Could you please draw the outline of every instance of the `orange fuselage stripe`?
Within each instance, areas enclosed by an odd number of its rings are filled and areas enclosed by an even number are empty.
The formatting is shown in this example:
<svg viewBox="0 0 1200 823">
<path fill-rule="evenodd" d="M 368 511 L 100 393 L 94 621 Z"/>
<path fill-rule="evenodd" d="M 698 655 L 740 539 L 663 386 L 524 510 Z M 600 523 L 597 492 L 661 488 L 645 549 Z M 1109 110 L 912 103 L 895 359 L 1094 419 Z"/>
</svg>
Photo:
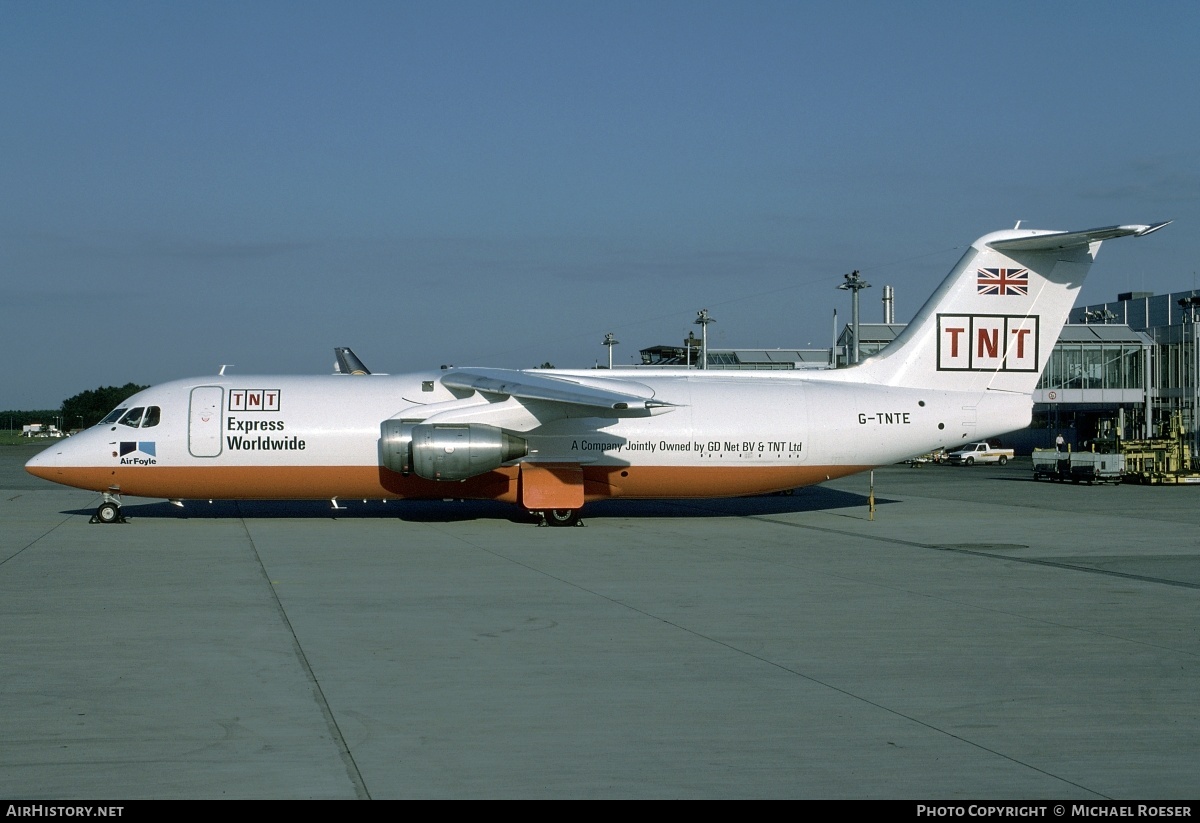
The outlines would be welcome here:
<svg viewBox="0 0 1200 823">
<path fill-rule="evenodd" d="M 53 482 L 98 491 L 117 489 L 124 495 L 174 499 L 328 499 L 333 497 L 375 499 L 436 499 L 443 498 L 490 499 L 516 503 L 520 500 L 519 467 L 504 467 L 461 482 L 433 481 L 372 466 L 285 466 L 196 467 L 139 466 L 135 467 L 39 467 L 31 472 Z M 584 499 L 588 501 L 610 498 L 699 498 L 745 496 L 800 487 L 859 472 L 870 466 L 837 466 L 682 467 L 672 466 L 583 466 Z"/>
</svg>

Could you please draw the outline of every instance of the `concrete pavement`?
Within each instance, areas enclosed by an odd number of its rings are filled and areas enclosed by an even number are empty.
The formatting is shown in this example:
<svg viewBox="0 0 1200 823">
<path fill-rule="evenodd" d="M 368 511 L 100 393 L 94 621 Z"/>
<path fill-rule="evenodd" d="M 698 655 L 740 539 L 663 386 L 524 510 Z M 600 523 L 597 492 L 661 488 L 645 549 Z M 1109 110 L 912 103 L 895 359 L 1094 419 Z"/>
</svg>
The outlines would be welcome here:
<svg viewBox="0 0 1200 823">
<path fill-rule="evenodd" d="M 721 501 L 598 504 L 585 510 L 586 529 L 538 529 L 505 505 L 465 502 L 351 502 L 339 513 L 324 503 L 190 503 L 182 510 L 161 502 L 126 500 L 127 525 L 89 525 L 98 495 L 56 487 L 22 473 L 23 447 L 0 448 L 0 641 L 5 674 L 0 700 L 0 796 L 54 799 L 221 798 L 1044 798 L 1196 798 L 1200 783 L 1200 488 L 1078 487 L 1032 482 L 1026 460 L 1002 468 L 890 467 L 875 471 L 877 512 L 868 520 L 866 474 L 781 496 Z"/>
</svg>

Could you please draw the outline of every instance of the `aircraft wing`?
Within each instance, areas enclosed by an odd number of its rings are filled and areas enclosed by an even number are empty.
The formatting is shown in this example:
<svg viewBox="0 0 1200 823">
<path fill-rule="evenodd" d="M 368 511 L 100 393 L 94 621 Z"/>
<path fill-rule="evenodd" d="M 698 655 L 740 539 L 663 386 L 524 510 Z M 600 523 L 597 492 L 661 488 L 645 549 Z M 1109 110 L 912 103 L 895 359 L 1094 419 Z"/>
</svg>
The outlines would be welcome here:
<svg viewBox="0 0 1200 823">
<path fill-rule="evenodd" d="M 1129 225 L 1113 226 L 1073 232 L 1056 232 L 1039 234 L 1030 236 L 995 240 L 986 244 L 1000 251 L 1015 251 L 1052 250 L 1070 248 L 1087 245 L 1091 243 L 1126 236 L 1144 236 L 1168 225 L 1172 220 L 1150 225 Z"/>
<path fill-rule="evenodd" d="M 635 381 L 609 378 L 591 378 L 580 380 L 525 371 L 485 368 L 453 369 L 441 377 L 441 383 L 451 389 L 467 390 L 504 397 L 567 404 L 603 410 L 606 416 L 626 416 L 620 413 L 633 414 L 669 410 L 679 404 L 654 399 L 654 389 Z"/>
</svg>

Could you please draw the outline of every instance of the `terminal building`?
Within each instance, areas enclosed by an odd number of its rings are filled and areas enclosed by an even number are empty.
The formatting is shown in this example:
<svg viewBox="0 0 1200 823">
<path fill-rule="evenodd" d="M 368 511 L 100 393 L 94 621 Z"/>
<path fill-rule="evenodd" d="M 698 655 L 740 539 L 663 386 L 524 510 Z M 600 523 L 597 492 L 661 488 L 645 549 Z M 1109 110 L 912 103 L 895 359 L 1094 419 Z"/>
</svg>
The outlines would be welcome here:
<svg viewBox="0 0 1200 823">
<path fill-rule="evenodd" d="M 1200 295 L 1193 291 L 1164 294 L 1133 292 L 1121 294 L 1112 302 L 1073 308 L 1034 393 L 1033 419 L 1030 428 L 1001 438 L 1020 453 L 1053 443 L 1058 432 L 1077 449 L 1096 439 L 1138 439 L 1167 435 L 1172 417 L 1177 415 L 1189 435 L 1193 453 L 1200 453 L 1200 358 L 1196 342 L 1200 339 Z M 854 347 L 854 329 L 847 323 L 833 347 L 821 349 L 708 349 L 706 369 L 784 369 L 844 367 Z M 659 346 L 641 350 L 643 365 L 697 367 L 701 358 L 700 340 L 688 339 L 681 347 Z M 859 323 L 858 347 L 861 359 L 874 354 L 893 341 L 905 325 L 894 323 Z"/>
<path fill-rule="evenodd" d="M 1113 302 L 1077 307 L 1070 313 L 1068 322 L 1096 329 L 1125 329 L 1149 338 L 1149 354 L 1140 378 L 1141 388 L 1145 395 L 1144 425 L 1148 435 L 1165 434 L 1172 415 L 1179 415 L 1186 431 L 1190 433 L 1193 450 L 1200 446 L 1200 361 L 1197 344 L 1200 321 L 1200 297 L 1193 291 L 1157 295 L 1145 292 L 1120 293 Z M 1043 373 L 1043 384 L 1048 376 Z"/>
<path fill-rule="evenodd" d="M 721 349 L 708 347 L 705 368 L 717 370 L 784 370 L 810 368 L 831 368 L 835 365 L 829 348 L 817 349 Z M 640 350 L 641 366 L 668 367 L 698 367 L 702 357 L 700 341 L 689 339 L 680 347 L 661 345 Z"/>
</svg>

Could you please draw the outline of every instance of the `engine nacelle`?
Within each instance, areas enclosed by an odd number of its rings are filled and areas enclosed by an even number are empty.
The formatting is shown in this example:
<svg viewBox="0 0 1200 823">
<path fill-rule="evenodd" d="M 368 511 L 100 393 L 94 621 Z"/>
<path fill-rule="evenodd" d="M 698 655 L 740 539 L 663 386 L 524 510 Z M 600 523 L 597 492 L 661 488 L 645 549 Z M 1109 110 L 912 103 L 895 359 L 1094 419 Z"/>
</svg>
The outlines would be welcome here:
<svg viewBox="0 0 1200 823">
<path fill-rule="evenodd" d="M 417 420 L 390 419 L 383 421 L 381 426 L 380 457 L 384 467 L 407 477 L 412 471 L 412 428 L 421 422 Z"/>
<path fill-rule="evenodd" d="M 461 423 L 428 424 L 416 421 L 388 420 L 381 425 L 381 456 L 385 467 L 405 475 L 413 473 L 430 480 L 461 481 L 492 470 L 509 461 L 525 456 L 528 452 L 528 441 L 494 426 L 478 423 Z"/>
</svg>

